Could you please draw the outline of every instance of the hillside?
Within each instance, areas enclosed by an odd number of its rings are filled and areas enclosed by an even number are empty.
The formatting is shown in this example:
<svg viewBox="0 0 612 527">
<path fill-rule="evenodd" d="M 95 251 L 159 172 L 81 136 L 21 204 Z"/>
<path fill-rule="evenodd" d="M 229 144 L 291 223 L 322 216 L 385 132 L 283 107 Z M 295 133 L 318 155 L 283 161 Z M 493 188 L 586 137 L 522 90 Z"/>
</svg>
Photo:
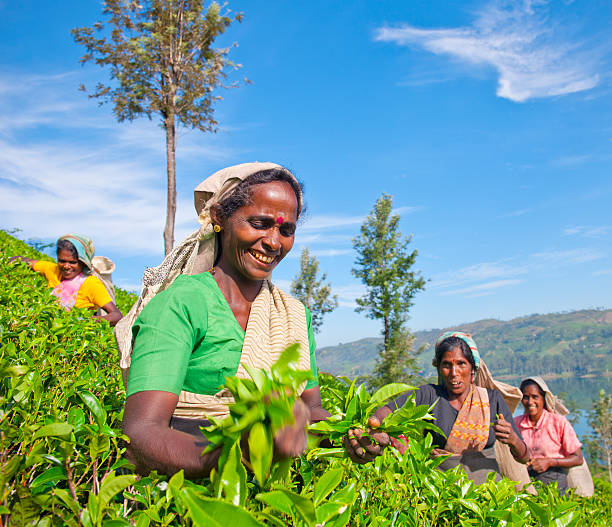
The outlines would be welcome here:
<svg viewBox="0 0 612 527">
<path fill-rule="evenodd" d="M 568 384 L 567 379 L 581 379 L 583 385 L 593 382 L 610 392 L 612 382 L 612 310 L 583 310 L 568 313 L 538 314 L 505 321 L 486 319 L 455 327 L 415 332 L 415 350 L 424 345 L 424 350 L 419 357 L 422 375 L 427 378 L 435 373 L 431 363 L 434 341 L 443 331 L 461 329 L 473 335 L 488 366 L 498 378 L 514 380 L 527 375 L 539 374 L 551 379 L 557 379 L 561 391 L 572 391 L 572 386 Z M 317 350 L 318 367 L 323 371 L 351 376 L 370 373 L 374 365 L 382 338 L 367 338 L 351 342 L 323 348 Z"/>
</svg>

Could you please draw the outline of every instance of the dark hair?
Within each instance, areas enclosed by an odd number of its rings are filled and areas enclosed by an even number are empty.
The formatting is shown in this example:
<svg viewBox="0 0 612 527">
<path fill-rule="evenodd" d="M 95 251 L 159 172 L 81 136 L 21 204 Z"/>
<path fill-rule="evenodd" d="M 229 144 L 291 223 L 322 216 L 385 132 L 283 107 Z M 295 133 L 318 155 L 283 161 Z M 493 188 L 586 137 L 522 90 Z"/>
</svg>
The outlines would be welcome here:
<svg viewBox="0 0 612 527">
<path fill-rule="evenodd" d="M 531 385 L 536 386 L 540 394 L 543 398 L 545 401 L 545 393 L 538 383 L 531 379 L 526 379 L 521 382 L 520 387 L 521 392 L 523 392 L 526 387 Z"/>
<path fill-rule="evenodd" d="M 283 181 L 289 183 L 295 193 L 298 206 L 297 215 L 298 219 L 303 210 L 302 197 L 302 193 L 303 185 L 296 180 L 286 168 L 278 167 L 259 171 L 247 177 L 237 185 L 233 192 L 222 201 L 219 204 L 221 212 L 224 218 L 229 218 L 240 208 L 251 202 L 254 186 L 277 181 Z"/>
<path fill-rule="evenodd" d="M 471 364 L 473 371 L 476 371 L 476 364 L 472 353 L 467 343 L 462 339 L 458 337 L 448 337 L 441 342 L 435 349 L 435 360 L 436 366 L 438 369 L 444 355 L 449 351 L 456 348 L 459 348 L 466 359 Z"/>
<path fill-rule="evenodd" d="M 57 241 L 57 251 L 59 254 L 59 251 L 64 250 L 70 252 L 73 258 L 78 260 L 78 253 L 76 248 L 69 240 L 61 239 Z"/>
</svg>

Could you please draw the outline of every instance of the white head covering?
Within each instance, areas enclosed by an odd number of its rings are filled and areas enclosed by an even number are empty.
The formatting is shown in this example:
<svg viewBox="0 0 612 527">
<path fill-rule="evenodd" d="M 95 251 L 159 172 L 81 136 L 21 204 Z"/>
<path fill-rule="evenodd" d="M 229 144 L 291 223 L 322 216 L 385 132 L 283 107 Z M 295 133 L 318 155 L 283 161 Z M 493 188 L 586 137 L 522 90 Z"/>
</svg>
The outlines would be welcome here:
<svg viewBox="0 0 612 527">
<path fill-rule="evenodd" d="M 125 384 L 127 385 L 127 377 L 132 351 L 132 326 L 145 305 L 159 292 L 164 290 L 181 274 L 196 274 L 210 269 L 214 264 L 216 253 L 216 238 L 210 214 L 211 205 L 222 201 L 231 194 L 237 185 L 249 176 L 265 170 L 279 169 L 295 180 L 297 189 L 301 188 L 290 171 L 280 165 L 268 162 L 254 162 L 230 166 L 216 172 L 200 183 L 194 191 L 194 202 L 200 225 L 199 229 L 188 236 L 167 255 L 159 266 L 146 269 L 143 276 L 141 294 L 128 313 L 119 321 L 114 329 L 120 356 L 120 365 L 123 371 Z M 299 190 L 298 199 L 298 210 L 302 205 L 302 196 Z"/>
<path fill-rule="evenodd" d="M 536 383 L 542 390 L 545 394 L 545 406 L 548 411 L 559 414 L 563 416 L 569 414 L 569 410 L 565 406 L 561 400 L 553 394 L 542 377 L 538 376 L 534 376 L 523 379 L 521 385 L 526 381 L 532 381 Z"/>
</svg>

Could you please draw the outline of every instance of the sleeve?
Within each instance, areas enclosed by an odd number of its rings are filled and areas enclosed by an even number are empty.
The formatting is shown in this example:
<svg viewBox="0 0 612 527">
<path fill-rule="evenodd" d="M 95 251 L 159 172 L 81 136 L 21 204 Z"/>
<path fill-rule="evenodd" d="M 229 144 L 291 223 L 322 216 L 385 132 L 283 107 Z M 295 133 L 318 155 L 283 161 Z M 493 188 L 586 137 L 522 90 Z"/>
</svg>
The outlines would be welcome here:
<svg viewBox="0 0 612 527">
<path fill-rule="evenodd" d="M 195 291 L 180 287 L 176 282 L 171 287 L 155 296 L 145 307 L 132 328 L 134 342 L 127 389 L 127 396 L 143 391 L 153 390 L 166 391 L 179 395 L 182 389 L 192 351 L 202 331 L 194 327 L 192 321 L 197 319 L 198 323 L 207 324 L 207 315 L 206 302 L 196 301 L 188 302 Z"/>
<path fill-rule="evenodd" d="M 110 296 L 103 283 L 95 276 L 89 276 L 84 284 L 86 288 L 85 294 L 90 302 L 96 307 L 100 308 L 112 301 Z"/>
<path fill-rule="evenodd" d="M 562 444 L 563 453 L 567 456 L 572 454 L 581 448 L 582 444 L 578 439 L 574 429 L 568 419 L 563 416 L 559 416 L 561 423 L 562 427 L 561 446 Z"/>
<path fill-rule="evenodd" d="M 510 422 L 513 430 L 518 437 L 523 440 L 522 436 L 509 408 L 500 392 L 497 390 L 489 390 L 489 394 L 491 410 L 491 422 L 496 420 L 498 414 L 503 416 L 506 421 Z"/>
<path fill-rule="evenodd" d="M 32 269 L 42 275 L 50 282 L 55 278 L 59 281 L 59 269 L 57 263 L 41 260 L 37 260 L 32 267 Z"/>
<path fill-rule="evenodd" d="M 314 336 L 314 332 L 312 326 L 312 317 L 309 309 L 305 307 L 307 324 L 308 330 L 308 335 L 310 351 L 310 363 L 313 376 L 313 379 L 307 382 L 305 389 L 309 389 L 318 386 L 318 374 L 316 362 L 316 342 Z"/>
</svg>

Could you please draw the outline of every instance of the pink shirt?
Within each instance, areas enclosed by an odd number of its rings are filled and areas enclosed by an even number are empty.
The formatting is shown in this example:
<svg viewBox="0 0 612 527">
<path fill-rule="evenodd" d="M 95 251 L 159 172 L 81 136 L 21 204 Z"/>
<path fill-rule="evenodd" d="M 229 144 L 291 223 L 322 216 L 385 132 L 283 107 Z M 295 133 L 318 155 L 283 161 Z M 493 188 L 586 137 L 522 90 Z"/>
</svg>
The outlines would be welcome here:
<svg viewBox="0 0 612 527">
<path fill-rule="evenodd" d="M 528 415 L 525 414 L 514 418 L 515 423 L 521 433 L 522 437 L 528 448 L 531 459 L 542 458 L 562 459 L 577 451 L 582 445 L 578 439 L 574 430 L 571 424 L 565 417 L 558 414 L 552 413 L 544 409 L 542 414 L 535 426 L 532 425 Z"/>
</svg>

